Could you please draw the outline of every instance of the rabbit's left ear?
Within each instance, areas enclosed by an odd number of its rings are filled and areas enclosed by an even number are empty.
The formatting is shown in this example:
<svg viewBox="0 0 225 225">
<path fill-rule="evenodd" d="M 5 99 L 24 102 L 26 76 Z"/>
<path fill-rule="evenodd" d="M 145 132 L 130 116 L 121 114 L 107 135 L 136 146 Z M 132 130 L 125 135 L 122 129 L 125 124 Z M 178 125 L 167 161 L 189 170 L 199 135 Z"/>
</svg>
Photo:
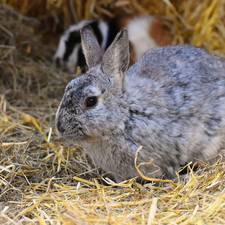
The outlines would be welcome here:
<svg viewBox="0 0 225 225">
<path fill-rule="evenodd" d="M 81 29 L 80 34 L 81 32 L 81 40 L 83 52 L 89 69 L 90 69 L 95 66 L 101 62 L 103 56 L 103 52 L 98 42 L 93 30 L 90 25 L 86 25 Z"/>
<path fill-rule="evenodd" d="M 124 78 L 124 74 L 127 70 L 129 66 L 129 62 L 130 58 L 129 53 L 129 46 L 128 33 L 126 28 L 122 28 L 118 34 L 116 36 L 114 40 L 105 53 L 102 60 L 102 68 L 103 72 L 109 76 L 109 77 L 114 79 L 114 78 L 118 79 L 120 77 L 116 77 L 114 76 L 119 76 L 123 79 Z"/>
</svg>

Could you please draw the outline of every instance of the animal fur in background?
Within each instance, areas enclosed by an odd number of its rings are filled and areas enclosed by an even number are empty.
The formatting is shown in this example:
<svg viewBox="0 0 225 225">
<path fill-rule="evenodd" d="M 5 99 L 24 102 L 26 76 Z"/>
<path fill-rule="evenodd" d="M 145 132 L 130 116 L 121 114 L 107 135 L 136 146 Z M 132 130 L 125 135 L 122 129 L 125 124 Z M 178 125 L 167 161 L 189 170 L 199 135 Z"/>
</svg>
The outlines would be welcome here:
<svg viewBox="0 0 225 225">
<path fill-rule="evenodd" d="M 81 49 L 81 43 L 80 30 L 84 25 L 89 24 L 94 31 L 101 48 L 105 51 L 112 42 L 116 35 L 123 26 L 127 27 L 128 32 L 129 36 L 130 48 L 130 65 L 137 61 L 140 57 L 147 49 L 170 44 L 171 40 L 169 36 L 165 34 L 165 28 L 161 20 L 160 20 L 155 17 L 147 15 L 142 16 L 126 15 L 121 15 L 113 18 L 107 22 L 100 19 L 84 20 L 79 23 L 75 25 L 71 25 L 65 32 L 61 37 L 59 43 L 58 48 L 54 56 L 54 61 L 56 65 L 60 68 L 65 69 L 73 73 L 76 71 L 76 67 L 79 66 L 84 73 L 86 64 L 84 56 Z"/>
</svg>

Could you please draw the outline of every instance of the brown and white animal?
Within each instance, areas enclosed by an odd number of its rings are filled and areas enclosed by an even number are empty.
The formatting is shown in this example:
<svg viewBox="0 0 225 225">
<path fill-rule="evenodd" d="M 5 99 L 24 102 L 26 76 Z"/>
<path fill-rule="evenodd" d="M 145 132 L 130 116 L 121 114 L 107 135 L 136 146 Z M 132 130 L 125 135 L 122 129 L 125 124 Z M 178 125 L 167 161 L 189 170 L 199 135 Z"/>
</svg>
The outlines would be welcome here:
<svg viewBox="0 0 225 225">
<path fill-rule="evenodd" d="M 85 67 L 86 65 L 84 56 L 81 49 L 81 44 L 80 29 L 85 25 L 89 24 L 94 31 L 101 48 L 105 51 L 109 46 L 112 42 L 116 35 L 122 27 L 126 26 L 129 34 L 130 50 L 131 59 L 130 60 L 131 64 L 137 61 L 145 51 L 149 48 L 154 48 L 154 47 L 167 45 L 171 43 L 171 39 L 165 31 L 165 27 L 162 22 L 162 21 L 155 17 L 148 15 L 137 16 L 131 15 L 121 15 L 115 17 L 108 21 L 104 21 L 99 19 L 84 20 L 77 24 L 70 26 L 61 37 L 59 43 L 58 48 L 54 56 L 54 61 L 57 66 L 63 69 L 65 69 L 71 72 L 75 72 L 78 65 L 85 71 Z"/>
</svg>

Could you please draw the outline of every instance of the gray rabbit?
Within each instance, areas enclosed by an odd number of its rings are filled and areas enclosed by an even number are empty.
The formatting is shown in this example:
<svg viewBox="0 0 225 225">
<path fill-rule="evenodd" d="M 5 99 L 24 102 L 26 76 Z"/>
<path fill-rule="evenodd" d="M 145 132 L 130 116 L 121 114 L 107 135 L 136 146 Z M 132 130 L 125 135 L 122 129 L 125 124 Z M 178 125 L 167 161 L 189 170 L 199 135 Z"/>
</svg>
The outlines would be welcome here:
<svg viewBox="0 0 225 225">
<path fill-rule="evenodd" d="M 180 167 L 191 161 L 201 160 L 205 161 L 221 153 L 225 145 L 225 61 L 203 49 L 189 45 L 168 46 L 149 50 L 144 53 L 139 61 L 128 69 L 129 61 L 129 49 L 128 36 L 126 28 L 122 28 L 104 55 L 90 26 L 86 26 L 81 29 L 82 47 L 89 70 L 81 76 L 71 81 L 67 86 L 62 100 L 56 114 L 55 124 L 57 134 L 68 140 L 81 145 L 94 161 L 107 172 L 113 172 L 116 182 L 139 176 L 134 164 L 135 154 L 140 145 L 144 147 L 138 152 L 137 164 L 154 160 L 151 164 L 140 165 L 140 170 L 146 177 L 171 179 L 175 177 Z"/>
</svg>

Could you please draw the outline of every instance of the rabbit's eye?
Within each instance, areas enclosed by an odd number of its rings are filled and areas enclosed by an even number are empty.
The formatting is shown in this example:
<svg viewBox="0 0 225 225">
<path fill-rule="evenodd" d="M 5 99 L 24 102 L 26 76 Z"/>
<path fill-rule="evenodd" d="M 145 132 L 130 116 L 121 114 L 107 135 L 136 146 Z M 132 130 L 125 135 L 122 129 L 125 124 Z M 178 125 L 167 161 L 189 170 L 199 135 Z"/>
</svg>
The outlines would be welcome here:
<svg viewBox="0 0 225 225">
<path fill-rule="evenodd" d="M 86 98 L 85 103 L 87 109 L 90 108 L 94 108 L 92 107 L 96 106 L 98 100 L 96 96 L 94 96 Z"/>
</svg>

